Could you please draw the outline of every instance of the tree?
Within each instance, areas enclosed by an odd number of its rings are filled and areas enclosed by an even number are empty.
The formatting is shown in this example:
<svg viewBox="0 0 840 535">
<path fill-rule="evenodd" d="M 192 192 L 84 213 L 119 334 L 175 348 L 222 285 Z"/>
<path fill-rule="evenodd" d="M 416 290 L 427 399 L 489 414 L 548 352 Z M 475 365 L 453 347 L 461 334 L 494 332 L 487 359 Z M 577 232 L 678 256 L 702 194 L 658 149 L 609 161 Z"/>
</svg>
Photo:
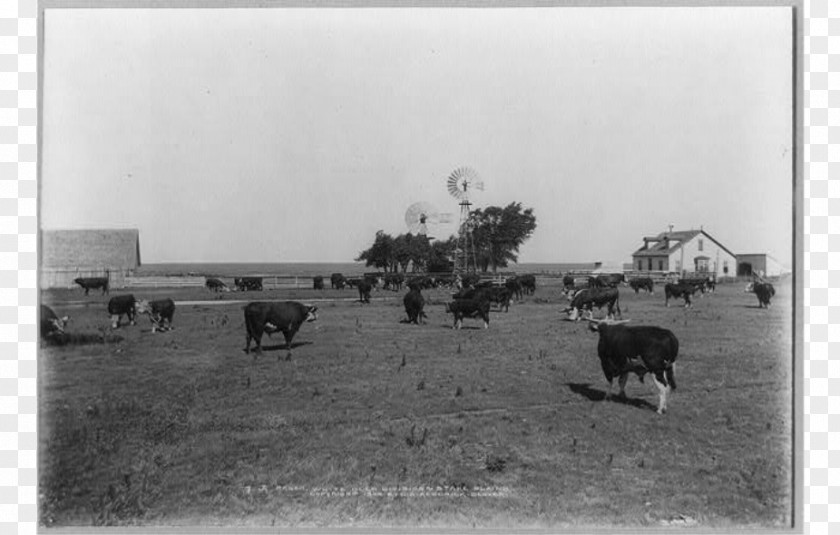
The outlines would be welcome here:
<svg viewBox="0 0 840 535">
<path fill-rule="evenodd" d="M 520 202 L 513 202 L 503 208 L 494 206 L 473 211 L 470 216 L 470 223 L 473 227 L 473 239 L 476 251 L 476 261 L 480 269 L 485 272 L 492 268 L 493 273 L 500 267 L 507 267 L 509 262 L 516 262 L 518 258 L 519 247 L 531 236 L 536 228 L 536 219 L 531 208 L 523 210 Z"/>
<path fill-rule="evenodd" d="M 365 261 L 367 267 L 371 266 L 388 271 L 390 267 L 395 271 L 394 253 L 395 245 L 395 239 L 381 230 L 377 231 L 373 245 L 368 249 L 361 252 L 355 261 Z"/>
</svg>

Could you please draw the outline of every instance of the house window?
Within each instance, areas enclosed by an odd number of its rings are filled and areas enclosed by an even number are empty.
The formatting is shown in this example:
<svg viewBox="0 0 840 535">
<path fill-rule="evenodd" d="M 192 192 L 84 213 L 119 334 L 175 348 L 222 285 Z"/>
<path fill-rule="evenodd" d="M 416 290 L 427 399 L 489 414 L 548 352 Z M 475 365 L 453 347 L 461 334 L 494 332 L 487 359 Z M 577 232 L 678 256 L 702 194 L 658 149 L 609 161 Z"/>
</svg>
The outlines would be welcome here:
<svg viewBox="0 0 840 535">
<path fill-rule="evenodd" d="M 659 262 L 659 270 L 661 271 L 665 270 L 663 268 L 663 260 L 660 259 Z"/>
<path fill-rule="evenodd" d="M 724 260 L 723 265 L 723 271 L 724 275 L 728 274 L 729 269 L 728 266 L 728 260 Z"/>
<path fill-rule="evenodd" d="M 639 260 L 638 266 L 638 270 L 641 271 L 643 270 L 643 265 L 642 260 Z"/>
<path fill-rule="evenodd" d="M 653 263 L 651 258 L 649 258 L 648 261 L 648 271 L 651 271 L 653 268 Z"/>
<path fill-rule="evenodd" d="M 698 251 L 703 251 L 704 249 L 703 245 L 704 247 L 703 239 L 699 239 L 698 242 Z"/>
</svg>

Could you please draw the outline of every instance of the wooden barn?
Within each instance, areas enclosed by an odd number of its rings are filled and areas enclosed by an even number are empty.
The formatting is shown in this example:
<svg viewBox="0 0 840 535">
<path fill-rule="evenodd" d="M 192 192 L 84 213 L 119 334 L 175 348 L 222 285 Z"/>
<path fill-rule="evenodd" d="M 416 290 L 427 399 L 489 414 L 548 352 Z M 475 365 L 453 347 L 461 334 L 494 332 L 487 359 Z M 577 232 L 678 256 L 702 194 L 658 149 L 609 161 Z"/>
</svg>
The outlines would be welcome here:
<svg viewBox="0 0 840 535">
<path fill-rule="evenodd" d="M 656 236 L 643 238 L 644 245 L 632 254 L 634 271 L 654 271 L 672 273 L 677 273 L 681 276 L 697 276 L 732 277 L 736 275 L 737 264 L 736 255 L 702 229 L 700 230 L 674 231 L 663 232 Z"/>
<path fill-rule="evenodd" d="M 109 276 L 111 287 L 121 287 L 125 285 L 125 278 L 132 275 L 141 264 L 139 240 L 139 229 L 76 229 L 72 230 L 40 230 L 40 288 L 68 288 L 76 286 L 72 281 L 78 277 L 86 277 Z"/>
</svg>

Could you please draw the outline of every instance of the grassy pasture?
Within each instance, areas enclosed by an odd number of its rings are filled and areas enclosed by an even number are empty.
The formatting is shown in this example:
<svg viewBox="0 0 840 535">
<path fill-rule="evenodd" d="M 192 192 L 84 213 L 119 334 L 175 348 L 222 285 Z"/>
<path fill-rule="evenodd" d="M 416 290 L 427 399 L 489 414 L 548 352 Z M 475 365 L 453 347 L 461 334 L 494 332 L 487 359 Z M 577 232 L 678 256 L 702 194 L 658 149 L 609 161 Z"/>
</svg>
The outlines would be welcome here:
<svg viewBox="0 0 840 535">
<path fill-rule="evenodd" d="M 597 336 L 580 323 L 562 321 L 566 300 L 555 286 L 545 285 L 506 312 L 493 312 L 489 330 L 467 318 L 461 331 L 451 329 L 452 319 L 442 311 L 448 291 L 427 291 L 427 325 L 403 325 L 402 293 L 377 292 L 371 305 L 359 304 L 355 290 L 284 290 L 216 295 L 202 289 L 136 291 L 138 297 L 212 302 L 179 305 L 172 332 L 151 334 L 147 317 L 111 333 L 103 295 L 83 296 L 81 291 L 44 291 L 42 301 L 72 318 L 68 328 L 83 343 L 41 348 L 39 356 L 39 412 L 40 514 L 42 525 L 354 527 L 395 526 L 517 528 L 705 526 L 718 528 L 785 527 L 791 522 L 792 435 L 791 286 L 782 282 L 770 310 L 758 309 L 756 296 L 744 294 L 742 284 L 723 285 L 689 309 L 665 305 L 661 286 L 652 297 L 621 288 L 621 309 L 633 324 L 653 324 L 672 329 L 681 343 L 676 368 L 677 387 L 664 417 L 654 413 L 658 397 L 650 377 L 642 384 L 630 377 L 627 402 L 602 400 L 607 388 L 597 356 Z M 289 361 L 281 334 L 264 338 L 265 353 L 258 360 L 244 354 L 244 324 L 240 299 L 315 301 L 319 306 L 319 321 L 303 325 L 295 340 Z"/>
</svg>

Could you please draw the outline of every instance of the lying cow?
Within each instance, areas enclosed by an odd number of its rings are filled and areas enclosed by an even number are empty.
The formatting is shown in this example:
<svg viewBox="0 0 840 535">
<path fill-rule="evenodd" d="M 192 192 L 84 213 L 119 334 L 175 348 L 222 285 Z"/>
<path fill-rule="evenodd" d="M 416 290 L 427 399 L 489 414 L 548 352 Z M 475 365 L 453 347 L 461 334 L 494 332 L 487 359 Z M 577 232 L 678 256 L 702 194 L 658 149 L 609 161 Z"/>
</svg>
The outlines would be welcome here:
<svg viewBox="0 0 840 535">
<path fill-rule="evenodd" d="M 668 393 L 676 388 L 674 376 L 674 364 L 677 357 L 679 346 L 677 338 L 670 330 L 653 326 L 626 326 L 621 322 L 591 321 L 590 329 L 599 333 L 598 353 L 603 372 L 610 386 L 606 398 L 611 398 L 613 379 L 619 377 L 619 397 L 626 398 L 625 387 L 629 373 L 635 373 L 642 382 L 646 373 L 652 374 L 659 393 L 659 404 L 657 413 L 662 414 L 667 410 Z"/>
<path fill-rule="evenodd" d="M 630 280 L 629 285 L 633 289 L 637 295 L 640 289 L 646 291 L 651 294 L 653 293 L 654 285 L 653 279 L 649 277 L 638 277 Z"/>
<path fill-rule="evenodd" d="M 413 286 L 410 290 L 404 297 L 403 302 L 408 319 L 408 323 L 421 324 L 426 316 L 423 310 L 425 304 L 425 300 L 422 295 L 418 286 Z"/>
<path fill-rule="evenodd" d="M 150 301 L 142 300 L 137 300 L 135 308 L 137 314 L 147 314 L 152 324 L 152 334 L 158 330 L 164 331 L 173 329 L 172 324 L 175 308 L 175 302 L 171 299 L 166 299 Z"/>
<path fill-rule="evenodd" d="M 215 292 L 229 292 L 230 290 L 226 284 L 219 279 L 210 277 L 206 279 L 205 286 L 206 288 Z"/>
<path fill-rule="evenodd" d="M 119 328 L 122 316 L 126 315 L 129 321 L 130 325 L 135 325 L 136 303 L 135 297 L 131 294 L 114 296 L 110 299 L 107 308 L 110 315 L 113 329 Z"/>
<path fill-rule="evenodd" d="M 74 279 L 74 282 L 83 288 L 86 296 L 89 294 L 89 290 L 94 289 L 101 288 L 102 291 L 102 295 L 109 293 L 109 281 L 107 277 L 81 277 Z"/>
<path fill-rule="evenodd" d="M 454 318 L 454 323 L 453 328 L 457 329 L 461 328 L 464 317 L 483 319 L 485 329 L 489 328 L 489 323 L 490 301 L 486 299 L 457 299 L 445 305 L 445 309 L 446 313 L 452 313 Z"/>
<path fill-rule="evenodd" d="M 769 308 L 771 303 L 771 299 L 775 294 L 775 289 L 771 283 L 761 282 L 750 282 L 745 289 L 745 293 L 755 293 L 759 301 L 759 308 Z"/>
<path fill-rule="evenodd" d="M 70 318 L 67 316 L 60 317 L 48 306 L 40 304 L 40 334 L 43 339 L 47 341 L 54 342 L 59 341 L 65 334 L 65 327 Z"/>
<path fill-rule="evenodd" d="M 244 312 L 246 331 L 246 354 L 250 352 L 251 339 L 255 341 L 255 358 L 262 353 L 261 341 L 263 333 L 270 334 L 279 331 L 283 333 L 287 348 L 287 360 L 291 358 L 291 344 L 295 335 L 303 323 L 317 320 L 317 307 L 305 305 L 292 301 L 284 302 L 252 302 L 244 307 Z"/>
<path fill-rule="evenodd" d="M 592 318 L 593 308 L 597 307 L 600 311 L 606 304 L 607 308 L 607 318 L 614 318 L 616 314 L 621 315 L 619 300 L 619 292 L 617 288 L 585 288 L 572 295 L 570 306 L 563 311 L 570 314 L 569 320 L 580 321 L 581 314 L 584 310 L 588 311 L 590 320 Z"/>
<path fill-rule="evenodd" d="M 669 307 L 669 299 L 674 298 L 674 299 L 682 297 L 684 300 L 684 307 L 688 308 L 692 306 L 691 298 L 699 289 L 697 285 L 693 284 L 671 283 L 667 283 L 664 288 L 665 294 L 665 305 Z"/>
</svg>

